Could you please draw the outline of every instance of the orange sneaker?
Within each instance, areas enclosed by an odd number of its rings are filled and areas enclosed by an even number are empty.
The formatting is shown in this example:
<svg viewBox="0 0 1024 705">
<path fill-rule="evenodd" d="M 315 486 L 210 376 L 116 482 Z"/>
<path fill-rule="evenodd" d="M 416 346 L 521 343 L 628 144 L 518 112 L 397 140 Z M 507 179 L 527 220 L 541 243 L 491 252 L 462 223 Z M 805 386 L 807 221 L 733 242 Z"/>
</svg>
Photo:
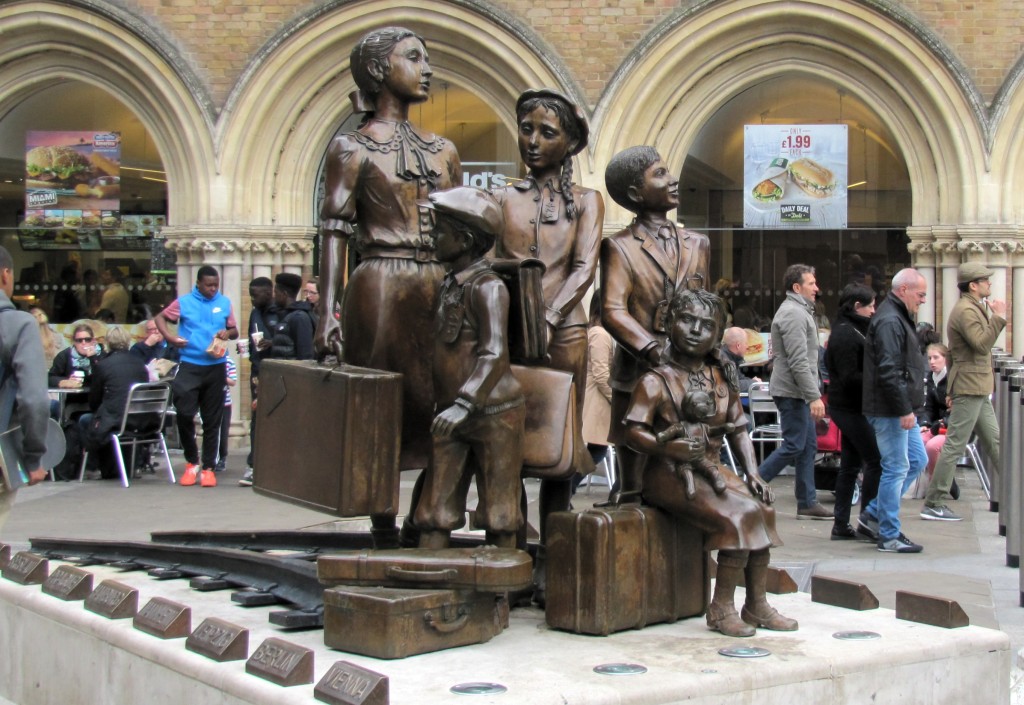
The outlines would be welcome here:
<svg viewBox="0 0 1024 705">
<path fill-rule="evenodd" d="M 190 486 L 195 485 L 199 468 L 197 464 L 186 463 L 185 470 L 178 483 L 183 486 Z"/>
<path fill-rule="evenodd" d="M 212 469 L 203 469 L 200 475 L 200 483 L 201 487 L 215 487 L 217 484 L 215 473 Z"/>
</svg>

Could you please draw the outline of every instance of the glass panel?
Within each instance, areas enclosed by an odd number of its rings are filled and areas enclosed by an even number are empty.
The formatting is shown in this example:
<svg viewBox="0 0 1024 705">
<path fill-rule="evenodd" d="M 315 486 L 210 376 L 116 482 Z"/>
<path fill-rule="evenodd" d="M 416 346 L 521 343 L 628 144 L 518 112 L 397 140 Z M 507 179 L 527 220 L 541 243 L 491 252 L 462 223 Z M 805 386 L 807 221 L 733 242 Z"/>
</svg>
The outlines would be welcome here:
<svg viewBox="0 0 1024 705">
<path fill-rule="evenodd" d="M 711 240 L 711 283 L 729 302 L 736 325 L 765 330 L 784 296 L 781 279 L 788 264 L 803 263 L 816 267 L 822 317 L 830 320 L 836 312 L 839 292 L 848 281 L 864 282 L 883 294 L 893 273 L 910 264 L 905 228 L 911 221 L 911 198 L 909 174 L 891 132 L 869 105 L 830 81 L 795 74 L 776 77 L 740 93 L 727 102 L 700 131 L 684 163 L 680 178 L 678 219 L 689 228 L 707 233 Z M 849 128 L 849 230 L 756 230 L 743 228 L 743 126 L 747 124 L 847 124 Z"/>
<path fill-rule="evenodd" d="M 772 316 L 785 296 L 782 286 L 783 273 L 790 264 L 803 263 L 815 267 L 822 313 L 829 322 L 836 312 L 840 290 L 849 282 L 865 283 L 883 295 L 888 289 L 888 283 L 895 272 L 910 264 L 905 230 L 884 228 L 828 231 L 801 231 L 798 238 L 791 232 L 774 230 L 722 229 L 699 229 L 709 235 L 711 242 L 711 280 L 715 291 L 726 299 L 735 324 L 747 328 L 767 330 Z"/>
</svg>

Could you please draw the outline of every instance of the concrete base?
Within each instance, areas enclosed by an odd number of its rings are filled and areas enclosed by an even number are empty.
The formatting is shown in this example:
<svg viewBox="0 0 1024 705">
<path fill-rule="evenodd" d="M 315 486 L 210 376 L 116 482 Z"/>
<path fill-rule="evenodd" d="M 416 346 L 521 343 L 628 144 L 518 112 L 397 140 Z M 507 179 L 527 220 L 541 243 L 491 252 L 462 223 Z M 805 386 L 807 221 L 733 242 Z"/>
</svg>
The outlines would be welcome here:
<svg viewBox="0 0 1024 705">
<path fill-rule="evenodd" d="M 949 630 L 898 620 L 890 609 L 857 612 L 812 603 L 807 593 L 773 596 L 772 601 L 784 614 L 800 618 L 801 630 L 793 633 L 760 632 L 753 638 L 738 641 L 707 630 L 701 618 L 603 637 L 578 636 L 548 629 L 539 609 L 514 610 L 510 628 L 488 643 L 387 662 L 324 648 L 322 631 L 285 632 L 269 624 L 267 614 L 277 608 L 239 608 L 229 601 L 229 592 L 203 593 L 190 590 L 185 580 L 158 582 L 143 575 L 94 566 L 95 585 L 106 578 L 128 583 L 140 591 L 140 608 L 156 595 L 191 605 L 193 630 L 207 617 L 218 617 L 250 630 L 250 653 L 271 635 L 316 650 L 314 680 L 319 680 L 336 660 L 349 661 L 390 677 L 390 702 L 396 705 L 466 703 L 465 697 L 449 693 L 450 686 L 465 682 L 499 682 L 509 689 L 502 696 L 481 696 L 468 701 L 506 705 L 648 704 L 733 705 L 791 705 L 795 703 L 926 703 L 930 705 L 974 703 L 1008 704 L 1011 660 L 1009 638 L 1002 632 L 973 626 Z M 313 684 L 284 688 L 245 673 L 244 661 L 217 663 L 185 649 L 184 639 L 164 641 L 134 629 L 130 620 L 113 621 L 84 610 L 82 602 L 66 602 L 42 593 L 41 588 L 0 580 L 0 630 L 6 649 L 22 656 L 0 659 L 0 696 L 20 705 L 66 704 L 146 705 L 230 705 L 249 703 L 281 705 L 313 702 Z M 592 672 L 597 664 L 640 663 L 650 669 L 644 675 L 604 676 Z M 772 655 L 756 659 L 726 658 L 717 653 L 721 647 L 738 645 L 762 647 Z M 848 629 L 879 632 L 879 641 L 839 641 L 831 635 Z"/>
</svg>

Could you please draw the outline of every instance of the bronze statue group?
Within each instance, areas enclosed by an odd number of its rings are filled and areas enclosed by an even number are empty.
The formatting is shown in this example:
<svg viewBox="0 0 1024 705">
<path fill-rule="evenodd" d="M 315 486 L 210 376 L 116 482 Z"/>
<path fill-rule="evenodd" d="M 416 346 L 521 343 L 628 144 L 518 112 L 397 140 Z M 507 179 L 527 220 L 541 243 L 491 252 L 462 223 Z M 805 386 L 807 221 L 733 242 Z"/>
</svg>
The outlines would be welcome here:
<svg viewBox="0 0 1024 705">
<path fill-rule="evenodd" d="M 637 215 L 629 227 L 602 241 L 604 206 L 601 193 L 573 184 L 572 158 L 588 145 L 589 127 L 582 109 L 556 89 L 527 90 L 517 100 L 518 143 L 527 177 L 492 192 L 462 186 L 461 164 L 454 146 L 443 137 L 423 132 L 409 122 L 409 106 L 427 100 L 432 75 L 425 41 L 407 29 L 389 27 L 366 34 L 352 51 L 351 69 L 359 89 L 351 98 L 365 118 L 357 130 L 335 138 L 327 155 L 326 195 L 322 208 L 321 311 L 332 311 L 339 302 L 342 316 L 320 315 L 315 344 L 321 354 L 338 351 L 346 364 L 399 372 L 403 375 L 401 469 L 423 469 L 401 533 L 394 513 L 371 516 L 375 545 L 447 546 L 451 531 L 463 525 L 470 482 L 475 479 L 479 499 L 475 516 L 489 543 L 507 547 L 522 545 L 524 448 L 534 438 L 559 442 L 564 429 L 535 427 L 538 384 L 529 371 L 540 366 L 573 375 L 565 405 L 573 433 L 569 459 L 540 476 L 540 548 L 535 569 L 535 599 L 543 604 L 547 516 L 569 508 L 573 472 L 588 473 L 593 467 L 580 433 L 587 366 L 587 314 L 582 301 L 594 283 L 600 258 L 603 323 L 618 345 L 611 372 L 612 420 L 608 440 L 617 445 L 622 471 L 609 504 L 644 502 L 691 523 L 705 534 L 705 550 L 719 550 L 716 586 L 707 613 L 708 626 L 730 636 L 751 636 L 755 627 L 794 631 L 798 623 L 779 614 L 764 599 L 770 546 L 778 545 L 771 489 L 760 479 L 741 404 L 735 364 L 718 356 L 726 316 L 722 300 L 707 291 L 709 238 L 676 226 L 667 213 L 678 206 L 677 178 L 652 147 L 632 147 L 616 155 L 606 169 L 606 187 L 615 202 Z M 508 321 L 531 297 L 512 294 L 491 263 L 536 261 L 544 265 L 534 317 L 547 351 L 543 359 L 512 360 Z M 746 479 L 717 468 L 723 438 L 727 436 Z M 747 600 L 739 614 L 734 605 L 734 589 L 745 583 Z M 349 276 L 347 257 L 351 238 L 360 261 Z"/>
</svg>

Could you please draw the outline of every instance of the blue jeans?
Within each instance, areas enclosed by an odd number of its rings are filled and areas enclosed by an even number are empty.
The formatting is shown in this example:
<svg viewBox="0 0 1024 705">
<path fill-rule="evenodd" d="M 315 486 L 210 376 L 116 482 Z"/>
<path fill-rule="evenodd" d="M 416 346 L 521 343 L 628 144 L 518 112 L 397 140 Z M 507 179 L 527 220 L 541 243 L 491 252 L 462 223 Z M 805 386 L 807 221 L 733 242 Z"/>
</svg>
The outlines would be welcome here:
<svg viewBox="0 0 1024 705">
<path fill-rule="evenodd" d="M 865 416 L 876 433 L 876 441 L 881 458 L 882 471 L 876 499 L 864 510 L 879 521 L 879 540 L 889 540 L 898 537 L 901 532 L 899 512 L 902 495 L 918 477 L 927 465 L 927 456 L 918 426 L 908 430 L 901 428 L 899 417 Z"/>
<path fill-rule="evenodd" d="M 817 448 L 815 423 L 810 414 L 809 404 L 802 399 L 785 397 L 772 397 L 778 409 L 783 440 L 781 445 L 764 460 L 759 469 L 759 473 L 765 482 L 769 482 L 789 465 L 793 465 L 796 473 L 795 494 L 800 510 L 817 505 L 814 475 L 814 458 Z"/>
</svg>

